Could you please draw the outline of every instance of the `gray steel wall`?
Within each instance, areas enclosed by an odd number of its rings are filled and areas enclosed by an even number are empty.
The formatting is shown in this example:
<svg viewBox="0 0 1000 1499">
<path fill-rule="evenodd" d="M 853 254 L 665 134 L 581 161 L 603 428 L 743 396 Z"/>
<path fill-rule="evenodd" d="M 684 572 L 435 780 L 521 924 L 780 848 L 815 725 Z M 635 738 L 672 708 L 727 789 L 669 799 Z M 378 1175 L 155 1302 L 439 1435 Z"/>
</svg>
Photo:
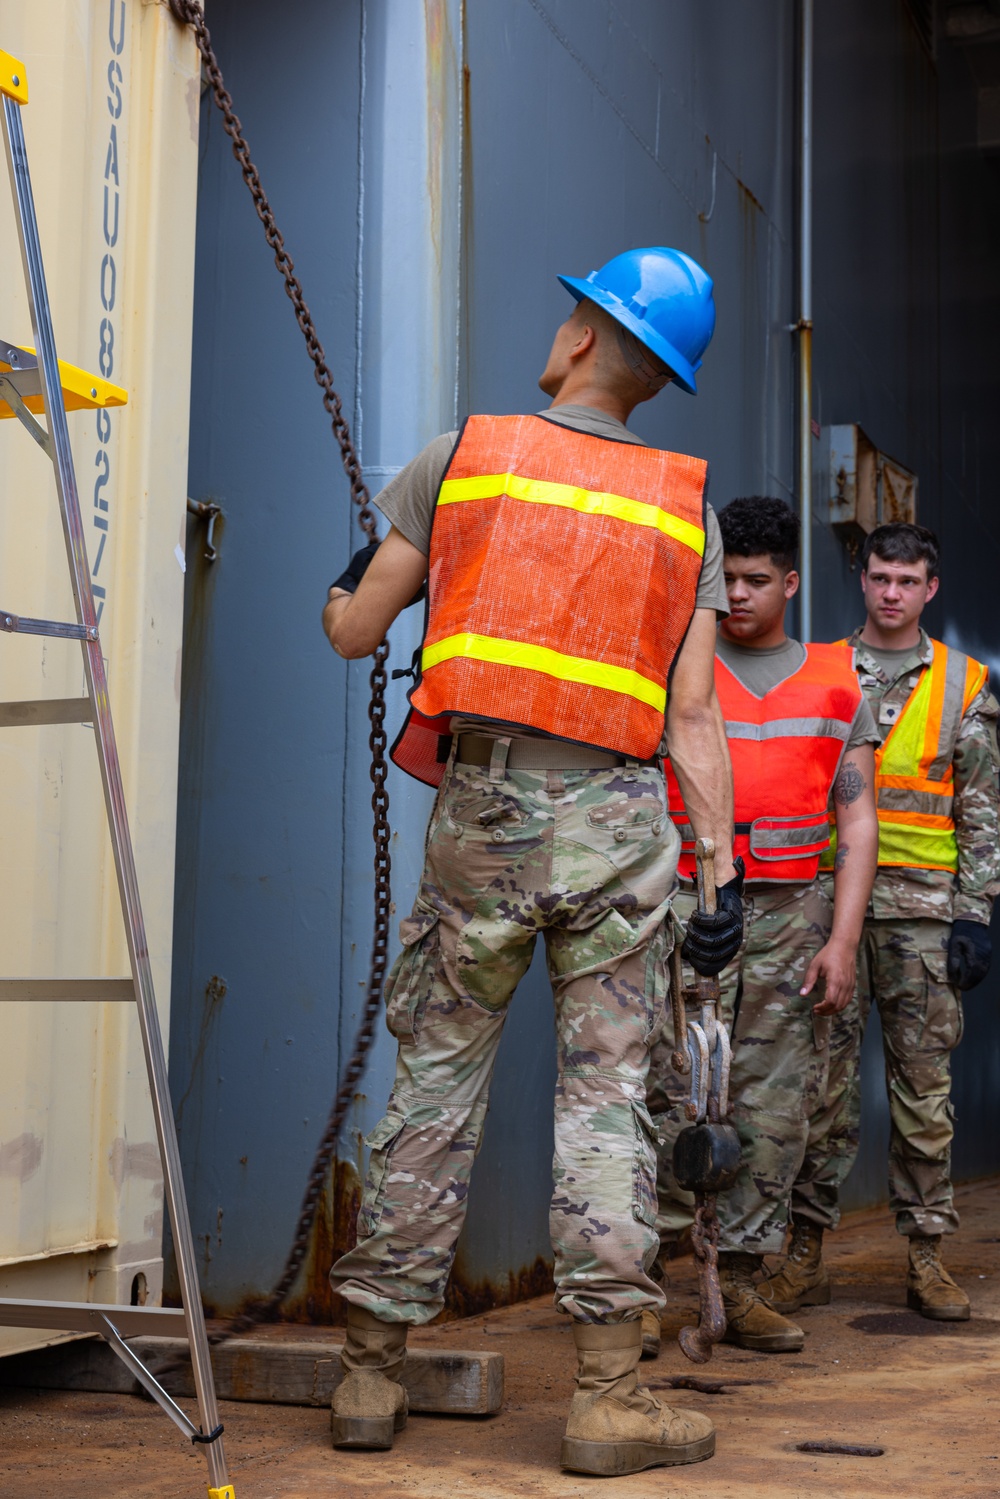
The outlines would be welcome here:
<svg viewBox="0 0 1000 1499">
<path fill-rule="evenodd" d="M 365 469 L 375 490 L 423 443 L 471 409 L 505 412 L 543 405 L 535 386 L 555 326 L 570 310 L 555 273 L 585 273 L 627 244 L 676 243 L 704 261 L 715 278 L 720 322 L 693 400 L 674 390 L 637 412 L 634 427 L 647 441 L 708 456 L 715 505 L 748 491 L 794 496 L 795 7 L 698 0 L 465 0 L 414 0 L 328 5 L 309 0 L 280 13 L 258 0 L 213 0 L 212 35 L 360 438 Z M 326 586 L 352 548 L 347 492 L 298 333 L 217 118 L 203 109 L 190 493 L 225 505 L 220 561 L 209 567 L 193 532 L 189 556 L 171 1071 L 207 1300 L 224 1309 L 265 1288 L 281 1265 L 314 1145 L 352 1035 L 366 966 L 370 880 L 364 665 L 338 662 L 317 628 Z M 969 149 L 965 61 L 946 50 L 933 68 L 900 0 L 844 0 L 817 8 L 816 396 L 821 421 L 859 421 L 880 446 L 921 472 L 921 517 L 941 530 L 950 567 L 931 625 L 949 639 L 989 657 L 987 569 L 997 556 L 987 488 L 997 437 L 987 349 L 996 326 L 996 170 Z M 537 961 L 511 1006 L 458 1269 L 456 1304 L 467 1307 L 542 1284 L 551 1144 L 552 1020 L 544 968 Z M 995 1169 L 998 1155 L 987 1126 L 996 1057 L 996 984 L 970 1000 L 970 1037 L 956 1065 L 960 1174 Z M 379 1117 L 392 1074 L 388 1037 L 380 1038 L 342 1153 L 298 1311 L 322 1312 L 328 1255 L 349 1233 L 362 1133 Z M 818 639 L 841 634 L 859 618 L 857 578 L 826 527 L 816 525 Z M 394 899 L 406 910 L 419 872 L 427 796 L 393 775 Z M 866 1135 L 849 1202 L 874 1202 L 884 1194 L 885 1123 L 874 1031 L 865 1049 Z M 417 622 L 404 617 L 392 634 L 396 663 L 409 659 Z M 273 57 L 298 58 L 295 89 L 274 88 Z"/>
<path fill-rule="evenodd" d="M 943 545 L 943 581 L 926 619 L 931 632 L 991 663 L 994 683 L 1000 682 L 1000 660 L 992 604 L 1000 531 L 989 485 L 1000 464 L 995 349 L 1000 328 L 1000 165 L 976 151 L 976 95 L 967 58 L 941 38 L 935 63 L 924 50 L 903 3 L 854 3 L 817 7 L 815 381 L 817 416 L 824 424 L 857 420 L 878 446 L 920 474 L 919 520 L 937 530 Z M 961 1179 L 998 1169 L 996 1092 L 1000 1074 L 1000 974 L 996 971 L 966 1002 L 966 1032 L 955 1058 L 953 1098 L 957 1119 L 953 1169 Z M 852 1206 L 884 1200 L 888 1122 L 877 1032 L 865 1046 L 863 1146 L 844 1199 Z M 814 528 L 817 578 L 815 633 L 820 640 L 841 635 L 861 619 L 858 576 L 826 526 Z"/>
<path fill-rule="evenodd" d="M 310 1157 L 334 1091 L 352 1006 L 339 996 L 358 992 L 342 942 L 343 891 L 356 879 L 343 838 L 348 686 L 317 626 L 332 566 L 351 546 L 347 491 L 303 343 L 216 109 L 203 101 L 191 425 L 190 495 L 224 505 L 217 563 L 205 562 L 203 526 L 188 527 L 171 1075 L 196 1242 L 208 1301 L 228 1308 L 271 1282 L 284 1257 Z M 215 4 L 210 23 L 230 87 L 338 377 L 345 373 L 350 414 L 355 361 L 359 14 L 356 6 L 332 7 L 318 1 L 294 6 Z M 276 80 L 275 59 L 294 60 L 294 77 Z"/>
</svg>

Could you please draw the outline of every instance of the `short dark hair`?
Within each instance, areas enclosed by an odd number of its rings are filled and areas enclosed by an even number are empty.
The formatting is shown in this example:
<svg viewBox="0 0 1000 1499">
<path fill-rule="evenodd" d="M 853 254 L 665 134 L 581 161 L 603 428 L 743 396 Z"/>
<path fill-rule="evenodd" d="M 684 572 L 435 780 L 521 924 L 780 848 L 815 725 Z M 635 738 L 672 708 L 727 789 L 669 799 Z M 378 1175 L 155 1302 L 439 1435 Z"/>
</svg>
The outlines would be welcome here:
<svg viewBox="0 0 1000 1499">
<path fill-rule="evenodd" d="M 787 572 L 794 567 L 800 536 L 800 519 L 783 499 L 760 496 L 734 498 L 718 515 L 724 553 L 746 557 L 769 554 L 774 564 Z"/>
<path fill-rule="evenodd" d="M 940 545 L 936 534 L 928 528 L 919 525 L 903 522 L 894 522 L 878 526 L 867 535 L 862 550 L 862 570 L 867 572 L 870 559 L 874 555 L 886 562 L 915 563 L 921 560 L 926 562 L 928 580 L 939 576 Z"/>
</svg>

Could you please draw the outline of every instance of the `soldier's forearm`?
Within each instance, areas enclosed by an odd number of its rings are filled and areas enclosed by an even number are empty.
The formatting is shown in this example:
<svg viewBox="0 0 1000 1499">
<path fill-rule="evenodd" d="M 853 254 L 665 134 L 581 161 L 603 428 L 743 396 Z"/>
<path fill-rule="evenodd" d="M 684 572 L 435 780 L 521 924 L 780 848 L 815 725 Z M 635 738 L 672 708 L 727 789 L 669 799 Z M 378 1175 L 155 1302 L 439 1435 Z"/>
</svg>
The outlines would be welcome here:
<svg viewBox="0 0 1000 1499">
<path fill-rule="evenodd" d="M 342 589 L 331 587 L 328 594 L 328 599 L 323 611 L 322 618 L 324 632 L 338 654 L 344 654 L 338 648 L 337 642 L 338 627 L 345 611 L 352 599 L 352 595 Z"/>
<path fill-rule="evenodd" d="M 838 841 L 834 879 L 834 917 L 830 940 L 855 948 L 860 941 L 877 865 L 877 837 L 866 847 L 866 838 L 863 833 L 849 844 Z"/>
<path fill-rule="evenodd" d="M 715 689 L 714 667 L 716 636 L 715 610 L 697 607 L 672 672 L 665 723 L 668 751 L 684 802 L 697 837 L 711 838 L 716 846 L 715 872 L 717 885 L 727 883 L 735 874 L 732 858 L 733 818 L 732 772 L 724 724 Z"/>
<path fill-rule="evenodd" d="M 860 940 L 877 867 L 878 849 L 878 826 L 874 794 L 874 754 L 871 746 L 862 746 L 848 751 L 834 785 L 834 803 L 837 831 L 837 848 L 834 879 L 834 916 L 831 940 L 855 947 Z"/>
<path fill-rule="evenodd" d="M 410 603 L 427 576 L 429 559 L 392 526 L 387 537 L 379 546 L 353 594 L 335 586 L 330 589 L 323 615 L 324 630 L 335 651 L 345 659 L 356 659 L 372 654 L 397 616 Z"/>
<path fill-rule="evenodd" d="M 670 759 L 696 837 L 712 838 L 716 848 L 715 870 L 717 884 L 725 883 L 735 872 L 732 861 L 733 807 L 732 769 L 721 715 L 714 697 L 711 703 L 674 708 L 668 715 L 667 728 Z"/>
</svg>

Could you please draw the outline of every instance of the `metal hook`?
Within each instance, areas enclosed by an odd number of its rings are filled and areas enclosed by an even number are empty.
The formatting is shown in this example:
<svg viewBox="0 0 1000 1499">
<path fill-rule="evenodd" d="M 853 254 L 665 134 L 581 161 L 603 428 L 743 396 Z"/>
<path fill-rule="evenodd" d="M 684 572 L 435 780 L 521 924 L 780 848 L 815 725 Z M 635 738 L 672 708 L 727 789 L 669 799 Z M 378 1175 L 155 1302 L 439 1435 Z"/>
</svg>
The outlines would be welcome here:
<svg viewBox="0 0 1000 1499">
<path fill-rule="evenodd" d="M 709 1063 L 710 1053 L 708 1041 L 702 1026 L 695 1021 L 688 1021 L 688 1053 L 691 1063 L 691 1081 L 689 1102 L 685 1106 L 686 1117 L 693 1122 L 701 1121 L 706 1117 L 709 1091 Z"/>
<path fill-rule="evenodd" d="M 222 514 L 222 507 L 216 503 L 207 501 L 196 501 L 188 496 L 187 501 L 187 512 L 208 521 L 205 557 L 211 563 L 218 559 L 218 551 L 214 544 L 214 530 L 217 517 Z"/>
</svg>

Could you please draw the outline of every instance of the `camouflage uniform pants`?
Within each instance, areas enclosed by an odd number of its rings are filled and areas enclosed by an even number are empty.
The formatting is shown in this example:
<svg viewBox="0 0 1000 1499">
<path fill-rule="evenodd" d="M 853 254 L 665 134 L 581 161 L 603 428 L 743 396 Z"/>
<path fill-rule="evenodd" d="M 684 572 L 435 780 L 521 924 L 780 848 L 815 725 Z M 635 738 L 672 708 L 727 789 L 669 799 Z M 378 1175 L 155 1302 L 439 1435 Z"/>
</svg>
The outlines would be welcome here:
<svg viewBox="0 0 1000 1499">
<path fill-rule="evenodd" d="M 785 1239 L 790 1195 L 806 1149 L 809 1120 L 825 1094 L 830 1020 L 812 1014 L 817 992 L 803 999 L 799 994 L 809 963 L 828 939 L 832 923 L 832 903 L 817 881 L 808 885 L 757 887 L 744 898 L 745 934 L 740 954 L 720 975 L 723 1015 L 732 1035 L 731 1116 L 740 1136 L 743 1163 L 735 1186 L 719 1197 L 720 1249 L 760 1254 L 781 1251 Z M 682 1109 L 689 1083 L 670 1067 L 672 1043 L 661 1037 L 652 1050 L 648 1104 L 663 1142 L 658 1161 L 659 1231 L 666 1241 L 692 1222 L 693 1197 L 676 1186 L 671 1167 L 673 1142 L 686 1123 Z M 695 896 L 682 893 L 673 904 L 682 923 L 695 908 Z"/>
<path fill-rule="evenodd" d="M 793 1215 L 833 1229 L 839 1221 L 838 1191 L 857 1157 L 861 1108 L 859 1061 L 864 1028 L 873 1002 L 877 1004 L 882 1027 L 885 1071 L 890 1113 L 889 1178 L 890 1205 L 902 1236 L 952 1233 L 958 1225 L 949 1170 L 954 1117 L 950 1102 L 950 1058 L 963 1032 L 960 994 L 947 980 L 947 945 L 951 924 L 931 919 L 867 920 L 858 957 L 858 989 L 850 1005 L 836 1020 L 831 1045 L 830 1077 L 824 1106 L 811 1121 L 807 1151 L 793 1195 Z"/>
<path fill-rule="evenodd" d="M 508 1004 L 529 965 L 537 935 L 543 934 L 554 995 L 558 1066 L 551 1222 L 557 1306 L 581 1321 L 618 1322 L 663 1304 L 662 1292 L 646 1273 L 657 1252 L 654 1138 L 644 1099 L 649 1049 L 663 1022 L 669 940 L 669 900 L 680 843 L 667 813 L 661 772 L 641 767 L 594 771 L 512 771 L 455 764 L 446 774 L 429 827 L 425 867 L 413 914 L 400 926 L 404 948 L 386 986 L 387 1024 L 399 1042 L 396 1075 L 386 1115 L 367 1139 L 371 1152 L 359 1223 L 359 1243 L 333 1266 L 332 1285 L 348 1299 L 388 1321 L 424 1323 L 441 1310 L 487 1108 L 489 1084 Z"/>
</svg>

